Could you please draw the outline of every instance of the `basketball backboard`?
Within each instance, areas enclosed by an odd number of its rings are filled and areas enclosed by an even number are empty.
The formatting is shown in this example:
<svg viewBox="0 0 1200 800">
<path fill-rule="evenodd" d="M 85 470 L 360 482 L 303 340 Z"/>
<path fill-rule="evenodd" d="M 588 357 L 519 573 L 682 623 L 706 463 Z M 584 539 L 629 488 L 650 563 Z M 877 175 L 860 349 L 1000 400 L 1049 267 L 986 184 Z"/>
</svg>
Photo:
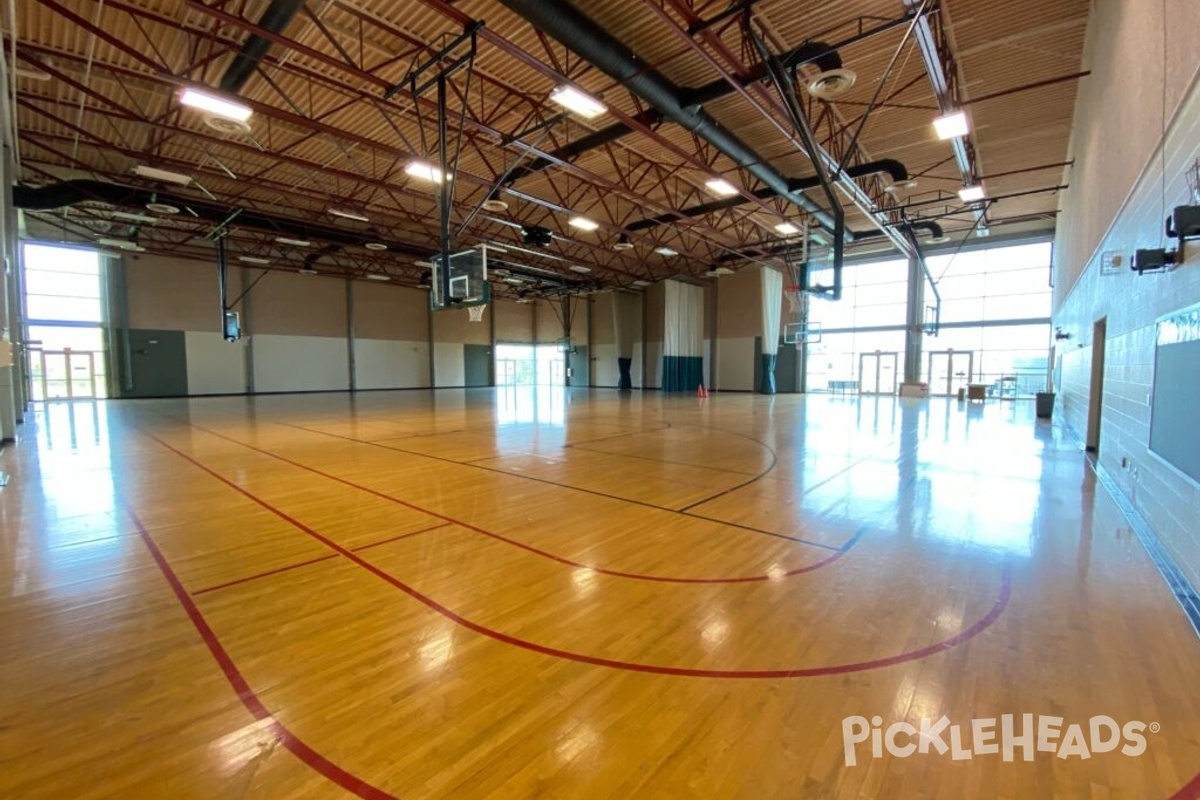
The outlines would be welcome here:
<svg viewBox="0 0 1200 800">
<path fill-rule="evenodd" d="M 488 304 L 490 300 L 490 290 L 487 274 L 487 244 L 449 255 L 448 268 L 448 293 L 443 288 L 441 259 L 437 256 L 431 257 L 432 271 L 430 306 L 433 311 Z"/>
</svg>

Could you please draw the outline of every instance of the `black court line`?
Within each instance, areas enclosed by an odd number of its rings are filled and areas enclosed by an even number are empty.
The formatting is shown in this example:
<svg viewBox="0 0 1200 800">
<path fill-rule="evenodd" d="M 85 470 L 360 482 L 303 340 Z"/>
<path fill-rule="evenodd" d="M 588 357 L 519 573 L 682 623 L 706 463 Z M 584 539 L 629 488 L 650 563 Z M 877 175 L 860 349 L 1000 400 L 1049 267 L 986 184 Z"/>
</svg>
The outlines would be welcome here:
<svg viewBox="0 0 1200 800">
<path fill-rule="evenodd" d="M 354 438 L 284 422 L 278 422 L 274 424 L 363 445 L 371 446 L 464 467 L 483 470 L 496 474 L 540 483 L 571 491 L 576 491 L 617 501 L 714 523 L 836 552 L 840 547 L 751 526 L 689 513 L 685 511 L 595 490 L 562 483 L 530 475 L 508 471 L 475 463 L 470 463 Z M 753 480 L 763 477 L 759 474 Z"/>
</svg>

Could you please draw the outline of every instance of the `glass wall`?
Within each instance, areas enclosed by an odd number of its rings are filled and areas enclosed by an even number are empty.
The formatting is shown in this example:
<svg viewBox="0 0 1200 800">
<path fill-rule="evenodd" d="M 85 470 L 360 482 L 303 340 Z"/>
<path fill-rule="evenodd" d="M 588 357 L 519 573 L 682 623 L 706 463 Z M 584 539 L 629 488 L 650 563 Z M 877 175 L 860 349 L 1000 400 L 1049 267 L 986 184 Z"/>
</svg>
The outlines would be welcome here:
<svg viewBox="0 0 1200 800">
<path fill-rule="evenodd" d="M 107 397 L 107 361 L 104 344 L 101 268 L 99 255 L 95 250 L 27 243 L 23 249 L 26 312 L 28 328 L 31 388 L 33 401 Z"/>
<path fill-rule="evenodd" d="M 942 297 L 940 334 L 925 337 L 921 373 L 933 394 L 952 394 L 969 383 L 985 384 L 993 397 L 1029 396 L 1044 389 L 1050 336 L 1051 289 L 1049 285 L 1051 246 L 1049 242 L 969 250 L 927 258 L 927 264 Z M 894 394 L 903 375 L 907 286 L 907 261 L 897 259 L 846 265 L 843 271 L 843 297 L 835 303 L 813 296 L 810 302 L 810 319 L 823 329 L 821 342 L 808 344 L 807 385 L 810 392 Z"/>
</svg>

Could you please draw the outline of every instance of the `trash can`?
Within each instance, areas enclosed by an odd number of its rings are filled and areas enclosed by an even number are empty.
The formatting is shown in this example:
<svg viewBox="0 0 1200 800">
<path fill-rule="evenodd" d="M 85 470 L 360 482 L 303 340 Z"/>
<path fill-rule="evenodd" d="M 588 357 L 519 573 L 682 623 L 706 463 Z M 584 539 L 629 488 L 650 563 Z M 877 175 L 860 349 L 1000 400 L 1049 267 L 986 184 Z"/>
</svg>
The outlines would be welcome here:
<svg viewBox="0 0 1200 800">
<path fill-rule="evenodd" d="M 1048 419 L 1052 417 L 1053 408 L 1056 394 L 1052 392 L 1038 392 L 1036 395 L 1036 417 L 1041 418 Z"/>
</svg>

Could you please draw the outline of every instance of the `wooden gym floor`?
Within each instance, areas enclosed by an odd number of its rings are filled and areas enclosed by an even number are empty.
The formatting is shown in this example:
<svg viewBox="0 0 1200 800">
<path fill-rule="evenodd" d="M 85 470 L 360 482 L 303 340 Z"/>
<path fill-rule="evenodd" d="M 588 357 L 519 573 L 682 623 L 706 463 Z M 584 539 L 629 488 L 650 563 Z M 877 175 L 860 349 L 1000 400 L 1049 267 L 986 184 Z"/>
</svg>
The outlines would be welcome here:
<svg viewBox="0 0 1200 800">
<path fill-rule="evenodd" d="M 25 439 L 0 459 L 13 481 L 0 492 L 0 796 L 7 798 L 1016 798 L 1177 799 L 1200 797 L 1200 639 L 1135 534 L 1063 429 L 1033 419 L 1032 404 L 726 394 L 709 399 L 546 389 L 380 393 L 49 405 L 24 426 Z M 970 735 L 973 718 L 1063 717 L 1063 728 L 1099 715 L 1147 724 L 1145 753 L 1062 758 L 924 753 L 873 758 L 869 741 L 858 746 L 855 766 L 844 761 L 843 719 L 879 716 L 883 726 L 946 716 Z"/>
</svg>

